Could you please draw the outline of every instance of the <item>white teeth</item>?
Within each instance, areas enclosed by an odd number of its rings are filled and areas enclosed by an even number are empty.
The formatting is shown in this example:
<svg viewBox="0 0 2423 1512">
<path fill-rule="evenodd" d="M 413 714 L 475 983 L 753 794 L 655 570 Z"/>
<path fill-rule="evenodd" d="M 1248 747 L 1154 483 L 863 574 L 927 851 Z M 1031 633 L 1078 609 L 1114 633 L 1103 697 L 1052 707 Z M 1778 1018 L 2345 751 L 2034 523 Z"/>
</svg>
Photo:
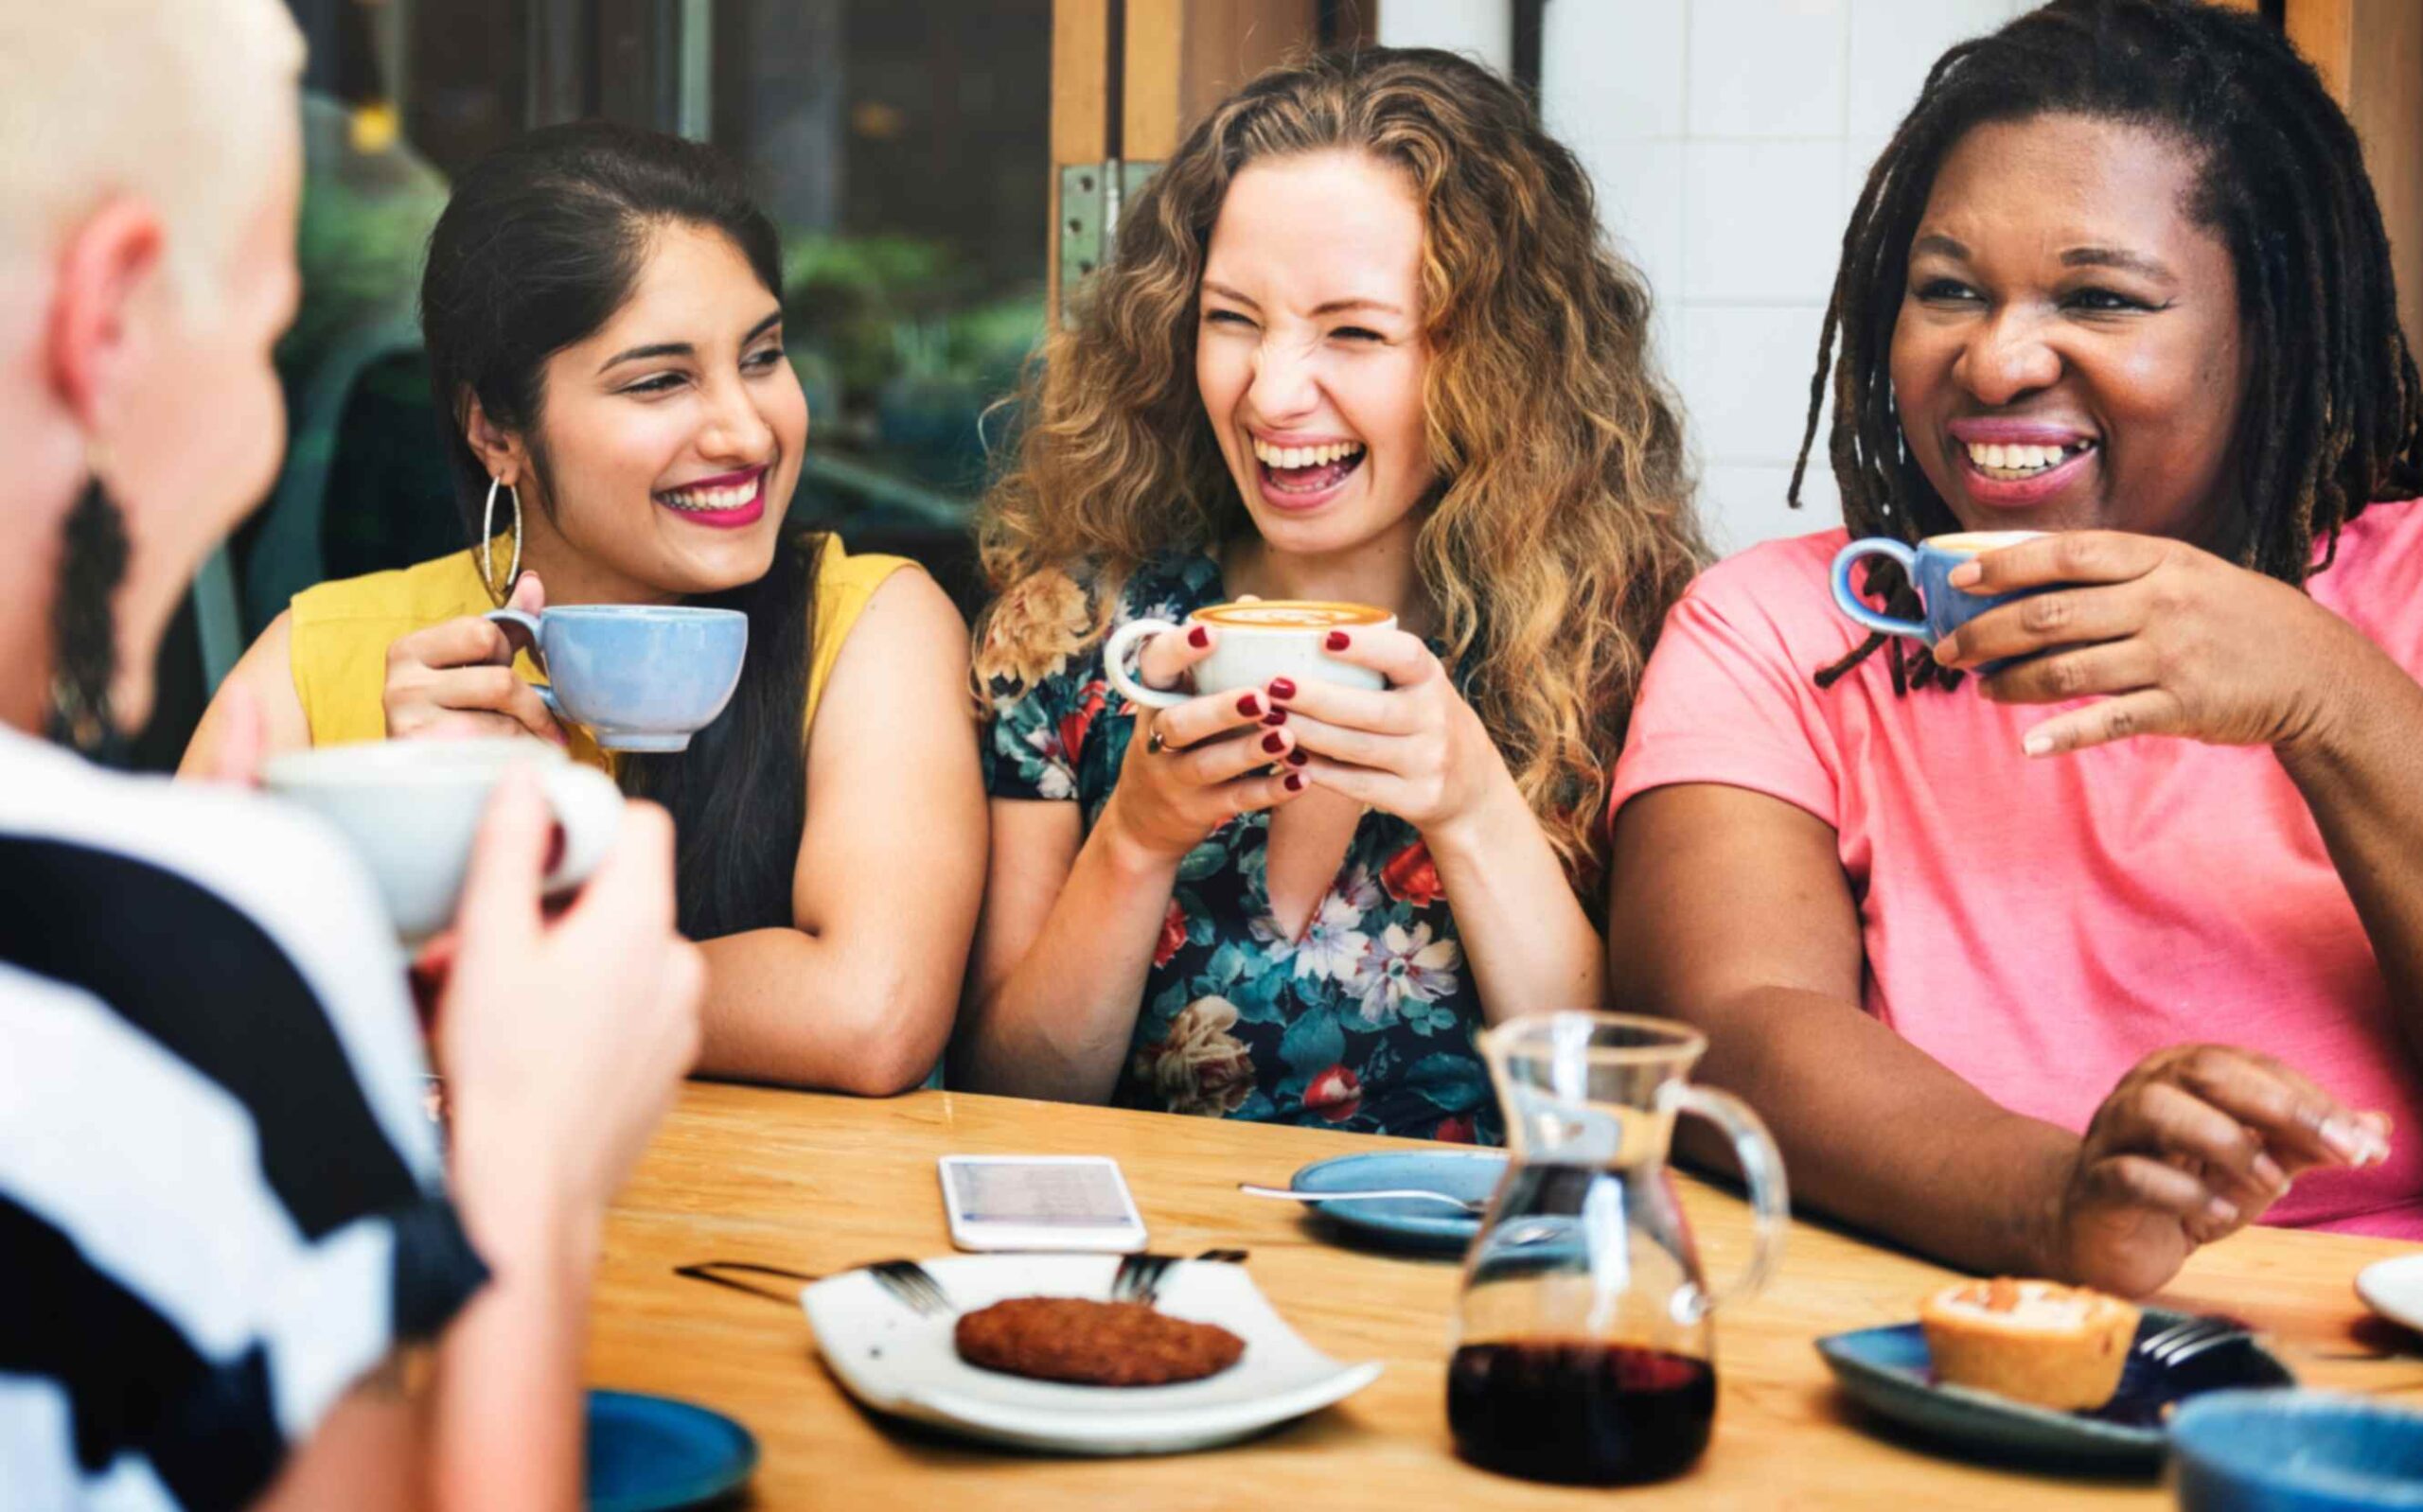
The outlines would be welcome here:
<svg viewBox="0 0 2423 1512">
<path fill-rule="evenodd" d="M 2063 446 L 1968 444 L 1967 450 L 1972 463 L 1979 468 L 2023 474 L 2048 468 L 2087 448 L 2091 443 L 2081 440 Z"/>
<path fill-rule="evenodd" d="M 1357 443 L 1335 443 L 1313 447 L 1278 447 L 1255 437 L 1251 444 L 1252 452 L 1258 460 L 1274 468 L 1292 470 L 1316 466 L 1324 466 L 1359 456 L 1364 448 Z"/>
<path fill-rule="evenodd" d="M 748 483 L 735 486 L 684 490 L 659 494 L 659 501 L 677 510 L 687 512 L 722 512 L 742 508 L 755 498 L 758 486 L 756 479 Z"/>
</svg>

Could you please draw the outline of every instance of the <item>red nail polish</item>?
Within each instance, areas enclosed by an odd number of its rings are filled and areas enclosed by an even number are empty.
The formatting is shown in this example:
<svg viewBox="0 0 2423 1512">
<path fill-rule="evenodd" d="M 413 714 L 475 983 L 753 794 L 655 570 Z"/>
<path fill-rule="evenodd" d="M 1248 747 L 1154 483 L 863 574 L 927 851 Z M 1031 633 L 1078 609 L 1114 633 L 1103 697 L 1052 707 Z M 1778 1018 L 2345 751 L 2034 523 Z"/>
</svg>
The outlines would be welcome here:
<svg viewBox="0 0 2423 1512">
<path fill-rule="evenodd" d="M 1210 645 L 1210 634 L 1208 629 L 1200 624 L 1190 629 L 1187 635 L 1188 644 L 1196 649 L 1204 649 Z"/>
<path fill-rule="evenodd" d="M 1298 749 L 1289 753 L 1286 758 L 1287 765 L 1300 767 L 1309 764 L 1309 754 L 1301 749 Z"/>
<path fill-rule="evenodd" d="M 1289 678 L 1282 677 L 1273 679 L 1269 686 L 1268 691 L 1272 698 L 1282 700 L 1292 699 L 1297 694 L 1297 685 Z"/>
<path fill-rule="evenodd" d="M 1278 754 L 1284 750 L 1286 743 L 1282 735 L 1274 731 L 1264 736 L 1262 747 L 1267 753 Z"/>
<path fill-rule="evenodd" d="M 1248 716 L 1255 716 L 1262 712 L 1260 702 L 1256 694 L 1251 693 L 1247 693 L 1238 699 L 1236 707 L 1240 713 Z"/>
<path fill-rule="evenodd" d="M 1331 652 L 1342 651 L 1348 648 L 1351 642 L 1349 635 L 1343 631 L 1333 630 L 1326 636 L 1325 648 Z"/>
<path fill-rule="evenodd" d="M 1298 792 L 1302 790 L 1305 784 L 1304 778 L 1300 773 L 1290 772 L 1283 778 L 1283 785 L 1289 792 Z"/>
<path fill-rule="evenodd" d="M 1287 710 L 1274 707 L 1263 719 L 1264 724 L 1274 727 L 1285 724 L 1287 717 Z"/>
</svg>

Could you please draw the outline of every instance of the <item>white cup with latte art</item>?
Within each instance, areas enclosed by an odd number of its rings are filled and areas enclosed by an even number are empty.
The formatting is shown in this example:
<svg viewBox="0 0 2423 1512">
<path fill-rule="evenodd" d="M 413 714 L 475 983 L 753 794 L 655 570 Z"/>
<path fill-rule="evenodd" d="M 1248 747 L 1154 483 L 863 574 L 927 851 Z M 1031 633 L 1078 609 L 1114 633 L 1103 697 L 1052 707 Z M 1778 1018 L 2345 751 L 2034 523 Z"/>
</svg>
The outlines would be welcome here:
<svg viewBox="0 0 2423 1512">
<path fill-rule="evenodd" d="M 1107 640 L 1103 653 L 1108 679 L 1133 703 L 1158 709 L 1172 708 L 1193 696 L 1258 688 L 1280 677 L 1377 691 L 1387 686 L 1376 671 L 1332 658 L 1323 647 L 1332 632 L 1366 633 L 1395 628 L 1395 616 L 1371 606 L 1328 601 L 1252 600 L 1211 606 L 1192 612 L 1183 625 L 1158 619 L 1139 619 L 1120 627 Z M 1129 653 L 1145 639 L 1158 633 L 1180 633 L 1197 624 L 1214 631 L 1216 639 L 1211 653 L 1192 668 L 1193 691 L 1154 689 L 1141 684 L 1127 667 Z"/>
</svg>

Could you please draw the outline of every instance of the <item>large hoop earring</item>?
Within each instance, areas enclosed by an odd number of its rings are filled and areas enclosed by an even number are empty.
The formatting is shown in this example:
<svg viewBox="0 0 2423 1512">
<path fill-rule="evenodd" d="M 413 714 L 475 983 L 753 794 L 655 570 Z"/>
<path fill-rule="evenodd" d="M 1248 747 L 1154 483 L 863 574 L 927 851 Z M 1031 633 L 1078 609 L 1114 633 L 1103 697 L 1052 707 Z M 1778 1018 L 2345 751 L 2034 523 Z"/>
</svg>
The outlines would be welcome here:
<svg viewBox="0 0 2423 1512">
<path fill-rule="evenodd" d="M 482 572 L 484 585 L 496 604 L 503 606 L 518 579 L 522 553 L 522 518 L 517 491 L 513 486 L 503 484 L 501 478 L 492 477 L 484 510 L 482 533 Z M 497 588 L 493 571 L 494 501 L 501 486 L 512 503 L 512 556 L 503 589 Z"/>
</svg>

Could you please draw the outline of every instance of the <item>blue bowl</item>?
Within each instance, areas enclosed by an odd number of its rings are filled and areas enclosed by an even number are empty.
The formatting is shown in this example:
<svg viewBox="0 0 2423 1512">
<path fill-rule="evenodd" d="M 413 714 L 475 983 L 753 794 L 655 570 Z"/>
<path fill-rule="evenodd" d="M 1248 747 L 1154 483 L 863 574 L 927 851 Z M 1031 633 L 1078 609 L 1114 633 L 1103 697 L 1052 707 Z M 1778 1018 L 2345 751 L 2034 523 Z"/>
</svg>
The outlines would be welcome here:
<svg viewBox="0 0 2423 1512">
<path fill-rule="evenodd" d="M 2362 1509 L 2423 1509 L 2423 1414 L 2358 1397 L 2307 1392 L 2226 1391 L 2202 1397 L 2183 1406 L 2170 1424 L 2173 1483 L 2182 1506 L 2191 1512 L 2358 1512 Z"/>
</svg>

